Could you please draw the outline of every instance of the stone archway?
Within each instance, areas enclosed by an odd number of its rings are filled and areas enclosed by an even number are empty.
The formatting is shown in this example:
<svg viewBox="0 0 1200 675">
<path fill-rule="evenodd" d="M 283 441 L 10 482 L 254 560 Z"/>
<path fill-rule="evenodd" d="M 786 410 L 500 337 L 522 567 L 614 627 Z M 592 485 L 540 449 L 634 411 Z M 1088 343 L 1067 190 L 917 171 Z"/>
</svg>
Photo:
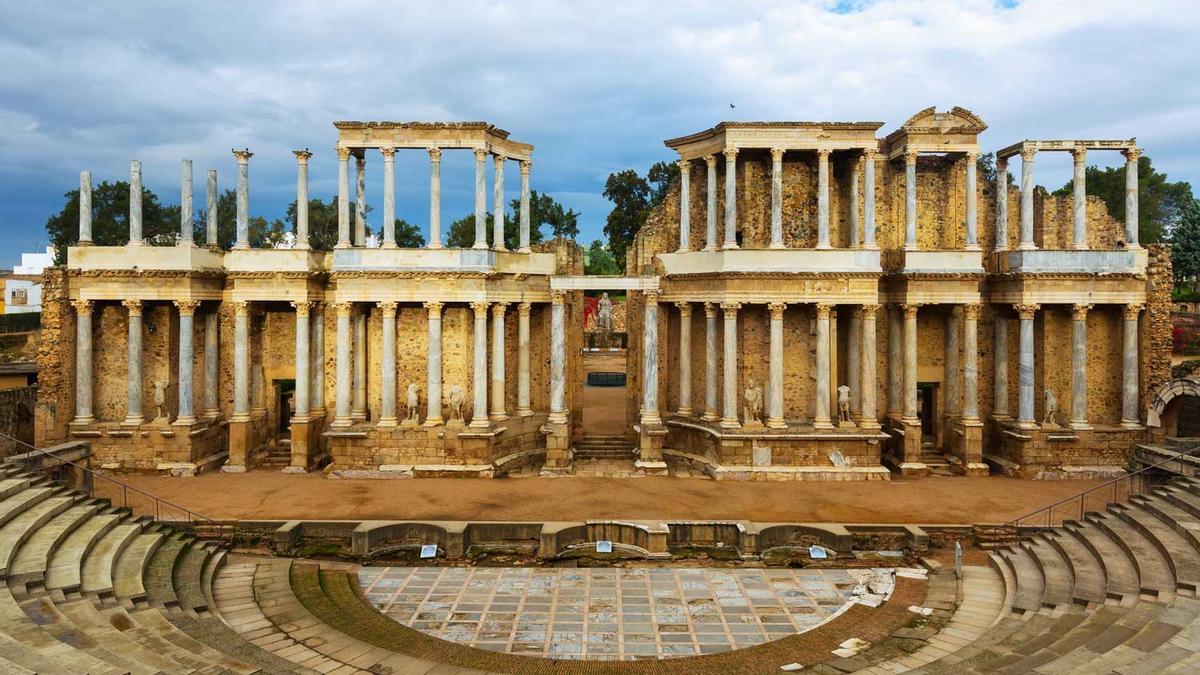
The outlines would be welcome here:
<svg viewBox="0 0 1200 675">
<path fill-rule="evenodd" d="M 1162 416 L 1169 403 L 1177 397 L 1190 396 L 1200 399 L 1200 380 L 1185 378 L 1177 378 L 1164 383 L 1155 394 L 1148 407 L 1146 418 L 1147 427 L 1162 428 Z"/>
</svg>

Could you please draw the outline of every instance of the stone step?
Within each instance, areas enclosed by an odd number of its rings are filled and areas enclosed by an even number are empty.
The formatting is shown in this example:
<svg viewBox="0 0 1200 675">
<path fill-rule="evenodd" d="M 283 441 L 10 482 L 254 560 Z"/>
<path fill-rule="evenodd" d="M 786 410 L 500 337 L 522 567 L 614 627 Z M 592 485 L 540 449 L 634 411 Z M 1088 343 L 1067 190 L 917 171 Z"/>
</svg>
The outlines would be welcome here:
<svg viewBox="0 0 1200 675">
<path fill-rule="evenodd" d="M 1105 532 L 1125 551 L 1137 570 L 1141 594 L 1151 599 L 1168 600 L 1175 595 L 1176 581 L 1164 557 L 1153 544 L 1136 530 L 1120 519 L 1110 514 L 1090 513 L 1087 518 Z"/>
<path fill-rule="evenodd" d="M 14 517 L 0 529 L 0 578 L 6 578 L 17 550 L 41 527 L 69 508 L 80 498 L 76 495 L 71 494 L 63 496 L 52 496 L 38 502 Z"/>
<path fill-rule="evenodd" d="M 1130 605 L 1134 603 L 1140 594 L 1138 572 L 1129 556 L 1106 532 L 1090 522 L 1081 522 L 1067 521 L 1061 531 L 1074 537 L 1079 543 L 1088 548 L 1101 563 L 1104 569 L 1106 584 L 1106 594 L 1109 600 L 1115 602 L 1123 602 Z"/>
<path fill-rule="evenodd" d="M 31 620 L 31 616 L 18 604 L 6 585 L 0 584 L 0 656 L 15 660 L 26 667 L 48 673 L 74 672 L 79 673 L 128 673 L 130 668 L 117 666 L 101 657 L 107 653 L 97 642 L 72 627 L 49 605 L 46 611 L 38 614 L 38 620 Z M 61 640 L 56 634 L 64 635 Z"/>
<path fill-rule="evenodd" d="M 112 572 L 112 581 L 113 593 L 118 599 L 127 600 L 135 605 L 145 602 L 145 594 L 144 579 L 146 571 L 155 552 L 167 536 L 162 532 L 143 532 L 135 537 L 119 554 Z"/>
<path fill-rule="evenodd" d="M 1199 556 L 1200 554 L 1200 518 L 1196 517 L 1160 496 L 1135 496 L 1131 501 L 1156 517 L 1189 541 Z"/>
<path fill-rule="evenodd" d="M 57 610 L 81 632 L 103 645 L 107 651 L 120 655 L 121 661 L 113 664 L 118 665 L 124 664 L 134 673 L 182 672 L 186 667 L 165 654 L 144 648 L 124 633 L 132 627 L 132 621 L 127 617 L 119 618 L 115 616 L 111 619 L 88 600 L 80 598 L 55 604 Z"/>
<path fill-rule="evenodd" d="M 1072 596 L 1076 603 L 1086 604 L 1091 603 L 1104 604 L 1106 600 L 1106 579 L 1103 566 L 1094 553 L 1071 535 L 1056 529 L 1042 532 L 1039 536 L 1056 549 L 1070 567 L 1074 582 Z"/>
<path fill-rule="evenodd" d="M 29 508 L 52 495 L 57 491 L 53 488 L 40 486 L 23 490 L 7 498 L 0 503 L 0 526 L 3 526 Z"/>
<path fill-rule="evenodd" d="M 1072 653 L 1095 640 L 1115 623 L 1130 612 L 1129 608 L 1117 606 L 1102 606 L 1087 614 L 1072 614 L 1072 619 L 1056 626 L 1054 630 L 1048 630 L 1035 641 L 1031 641 L 1021 650 L 1025 658 L 1008 664 L 1008 672 L 1032 672 L 1035 668 L 1039 672 L 1062 672 L 1049 669 L 1050 665 L 1059 663 L 1064 655 Z"/>
<path fill-rule="evenodd" d="M 157 609 L 146 608 L 127 612 L 130 617 L 155 635 L 175 646 L 177 650 L 189 653 L 203 660 L 213 672 L 247 674 L 262 672 L 261 669 L 228 653 L 237 650 L 242 641 L 235 636 L 230 636 L 219 643 L 219 649 L 198 639 L 175 624 Z M 180 618 L 188 618 L 181 614 Z"/>
<path fill-rule="evenodd" d="M 1073 597 L 1074 577 L 1067 562 L 1054 547 L 1044 540 L 1034 539 L 1022 543 L 1023 547 L 1031 554 L 1042 575 L 1044 586 L 1042 597 L 1042 606 L 1051 610 L 1072 605 Z"/>
<path fill-rule="evenodd" d="M 113 591 L 113 572 L 118 556 L 143 530 L 143 523 L 138 521 L 120 523 L 104 535 L 84 558 L 81 570 L 81 578 L 80 591 L 85 593 L 108 594 Z"/>
<path fill-rule="evenodd" d="M 1043 606 L 1042 602 L 1045 585 L 1041 570 L 1037 565 L 1031 553 L 1021 547 L 1011 547 L 1000 551 L 1001 556 L 1008 564 L 1013 577 L 1016 581 L 1016 587 L 1012 605 L 1014 610 L 1026 612 L 1039 612 Z"/>
<path fill-rule="evenodd" d="M 1137 505 L 1127 505 L 1121 504 L 1110 507 L 1110 512 L 1122 519 L 1154 544 L 1167 563 L 1176 581 L 1177 588 L 1194 596 L 1200 584 L 1200 557 L 1190 541 L 1186 539 L 1172 528 L 1158 520 L 1156 516 Z"/>
<path fill-rule="evenodd" d="M 214 548 L 213 553 L 206 559 L 201 576 L 201 589 L 205 599 L 206 606 L 210 612 L 219 614 L 213 593 L 213 584 L 217 576 L 226 563 L 229 553 L 223 548 Z"/>
<path fill-rule="evenodd" d="M 10 585 L 14 582 L 42 581 L 49 566 L 51 557 L 58 547 L 79 527 L 85 523 L 99 511 L 102 505 L 95 502 L 76 503 L 58 515 L 48 523 L 37 530 L 18 550 L 9 569 Z"/>
<path fill-rule="evenodd" d="M 30 483 L 30 478 L 26 477 L 9 477 L 0 479 L 0 501 L 6 500 L 10 497 L 19 493 L 26 489 Z"/>
<path fill-rule="evenodd" d="M 1190 513 L 1194 517 L 1200 518 L 1200 496 L 1188 490 L 1183 489 L 1175 485 L 1170 486 L 1161 487 L 1150 493 L 1162 497 L 1170 503 Z"/>
<path fill-rule="evenodd" d="M 93 516 L 71 533 L 62 544 L 52 553 L 43 584 L 47 589 L 59 589 L 67 593 L 77 592 L 81 581 L 82 561 L 100 539 L 101 539 L 126 516 L 116 513 L 106 513 Z"/>
<path fill-rule="evenodd" d="M 146 577 L 144 583 L 147 601 L 152 605 L 170 608 L 178 608 L 179 604 L 174 585 L 174 571 L 180 557 L 196 540 L 182 533 L 172 533 L 163 542 L 155 552 L 146 571 Z"/>
<path fill-rule="evenodd" d="M 173 572 L 173 586 L 181 607 L 197 612 L 207 612 L 207 599 L 200 587 L 204 566 L 214 550 L 207 545 L 199 544 L 190 547 L 186 550 L 178 561 Z"/>
</svg>

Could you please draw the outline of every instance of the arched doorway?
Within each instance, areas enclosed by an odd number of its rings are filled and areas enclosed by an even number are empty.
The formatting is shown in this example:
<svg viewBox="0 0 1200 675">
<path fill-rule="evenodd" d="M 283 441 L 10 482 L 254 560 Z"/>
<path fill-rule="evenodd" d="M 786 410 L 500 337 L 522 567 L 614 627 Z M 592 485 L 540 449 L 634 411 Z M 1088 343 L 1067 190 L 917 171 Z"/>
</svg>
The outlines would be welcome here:
<svg viewBox="0 0 1200 675">
<path fill-rule="evenodd" d="M 1151 400 L 1147 412 L 1147 426 L 1154 429 L 1156 437 L 1185 437 L 1200 438 L 1200 380 L 1185 378 L 1177 378 L 1162 385 Z"/>
</svg>

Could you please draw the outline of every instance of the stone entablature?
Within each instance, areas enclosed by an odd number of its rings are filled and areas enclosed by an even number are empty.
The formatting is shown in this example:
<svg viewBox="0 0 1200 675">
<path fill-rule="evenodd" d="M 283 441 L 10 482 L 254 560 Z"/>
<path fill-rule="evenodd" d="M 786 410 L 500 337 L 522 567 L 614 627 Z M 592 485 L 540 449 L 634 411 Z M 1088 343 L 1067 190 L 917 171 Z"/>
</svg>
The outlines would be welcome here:
<svg viewBox="0 0 1200 675">
<path fill-rule="evenodd" d="M 722 122 L 708 130 L 664 141 L 665 146 L 678 151 L 683 160 L 703 159 L 706 155 L 718 155 L 730 149 L 771 149 L 807 151 L 828 150 L 878 149 L 875 131 L 883 126 L 883 122 Z"/>
<path fill-rule="evenodd" d="M 376 149 L 388 147 L 394 148 L 423 149 L 431 148 L 480 150 L 501 155 L 514 160 L 529 160 L 533 154 L 533 146 L 509 138 L 510 132 L 486 122 L 436 122 L 340 121 L 333 124 L 340 132 L 337 147 L 357 150 L 368 148 Z"/>
<path fill-rule="evenodd" d="M 852 250 L 773 250 L 754 249 L 749 250 L 714 251 L 710 250 L 658 254 L 658 258 L 667 276 L 675 277 L 689 275 L 783 273 L 790 274 L 816 274 L 829 275 L 841 273 L 868 274 L 882 274 L 879 250 L 862 249 Z"/>
<path fill-rule="evenodd" d="M 884 138 L 887 148 L 887 160 L 895 160 L 908 154 L 925 153 L 978 153 L 977 135 L 988 129 L 986 123 L 972 112 L 957 106 L 944 113 L 937 112 L 935 107 L 931 106 L 912 116 L 898 129 Z"/>
</svg>

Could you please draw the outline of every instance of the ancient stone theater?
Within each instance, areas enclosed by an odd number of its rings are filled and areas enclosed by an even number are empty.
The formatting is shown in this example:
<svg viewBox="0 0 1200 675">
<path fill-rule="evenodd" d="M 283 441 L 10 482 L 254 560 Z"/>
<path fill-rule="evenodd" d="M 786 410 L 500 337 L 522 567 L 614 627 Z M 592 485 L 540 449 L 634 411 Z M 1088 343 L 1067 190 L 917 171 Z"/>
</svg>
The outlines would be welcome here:
<svg viewBox="0 0 1200 675">
<path fill-rule="evenodd" d="M 217 171 L 207 173 L 207 245 L 193 243 L 193 178 L 190 160 L 183 163 L 179 244 L 149 245 L 142 233 L 140 163 L 132 162 L 128 245 L 92 245 L 89 172 L 82 174 L 80 240 L 47 281 L 37 444 L 87 438 L 97 464 L 111 470 L 239 472 L 257 468 L 271 449 L 291 448 L 286 472 L 324 471 L 332 477 L 502 476 L 517 471 L 572 474 L 583 429 L 584 298 L 605 291 L 627 298 L 626 460 L 635 474 L 665 474 L 677 467 L 728 480 L 879 480 L 940 470 L 1046 479 L 1120 474 L 1132 447 L 1160 432 L 1146 417 L 1154 391 L 1169 381 L 1171 268 L 1167 251 L 1138 243 L 1137 146 L 1134 140 L 1022 140 L 994 148 L 995 176 L 979 161 L 984 121 L 968 110 L 928 108 L 885 134 L 881 122 L 729 122 L 664 141 L 678 157 L 679 178 L 630 246 L 625 276 L 584 276 L 581 248 L 564 239 L 530 245 L 530 181 L 533 147 L 486 123 L 337 122 L 338 236 L 333 251 L 314 250 L 309 244 L 307 151 L 296 151 L 298 208 L 289 248 L 253 248 L 249 237 L 250 150 L 237 150 L 236 242 L 229 251 L 217 247 Z M 458 250 L 442 244 L 441 156 L 454 151 L 473 153 L 475 164 L 474 246 Z M 429 159 L 427 246 L 413 250 L 396 244 L 396 152 L 425 152 Z M 1084 165 L 1100 154 L 1125 162 L 1128 193 L 1123 223 L 1086 192 Z M 1058 198 L 1035 186 L 1036 159 L 1068 152 L 1074 161 L 1074 194 Z M 366 162 L 382 164 L 382 231 L 378 242 L 366 238 Z M 519 243 L 512 251 L 505 246 L 506 169 L 519 171 Z M 1019 156 L 1019 178 L 1011 182 L 1008 163 Z"/>
</svg>

